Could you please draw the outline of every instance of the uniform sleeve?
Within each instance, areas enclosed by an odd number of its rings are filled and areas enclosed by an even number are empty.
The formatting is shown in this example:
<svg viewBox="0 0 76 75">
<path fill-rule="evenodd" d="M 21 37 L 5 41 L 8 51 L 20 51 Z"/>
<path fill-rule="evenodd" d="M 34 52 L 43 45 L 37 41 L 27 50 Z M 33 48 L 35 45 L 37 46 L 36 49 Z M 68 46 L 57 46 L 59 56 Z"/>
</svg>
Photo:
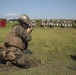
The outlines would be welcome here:
<svg viewBox="0 0 76 75">
<path fill-rule="evenodd" d="M 19 27 L 16 28 L 16 32 L 15 30 L 17 36 L 19 37 L 25 42 L 31 41 L 32 37 L 31 38 L 31 34 L 26 32 L 26 29 L 23 28 L 19 26 Z"/>
</svg>

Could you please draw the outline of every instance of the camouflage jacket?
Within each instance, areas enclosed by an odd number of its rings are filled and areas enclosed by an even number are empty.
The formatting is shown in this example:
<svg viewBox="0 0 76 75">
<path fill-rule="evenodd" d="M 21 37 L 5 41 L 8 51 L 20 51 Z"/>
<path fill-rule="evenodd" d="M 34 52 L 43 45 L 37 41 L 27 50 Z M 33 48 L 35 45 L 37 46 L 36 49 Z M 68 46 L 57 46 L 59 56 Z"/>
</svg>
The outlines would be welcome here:
<svg viewBox="0 0 76 75">
<path fill-rule="evenodd" d="M 25 46 L 25 42 L 31 41 L 32 38 L 29 32 L 28 34 L 26 31 L 26 29 L 19 25 L 15 25 L 7 36 L 5 40 L 5 44 L 6 43 L 10 45 L 15 46 L 21 49 L 24 49 L 26 45 Z"/>
</svg>

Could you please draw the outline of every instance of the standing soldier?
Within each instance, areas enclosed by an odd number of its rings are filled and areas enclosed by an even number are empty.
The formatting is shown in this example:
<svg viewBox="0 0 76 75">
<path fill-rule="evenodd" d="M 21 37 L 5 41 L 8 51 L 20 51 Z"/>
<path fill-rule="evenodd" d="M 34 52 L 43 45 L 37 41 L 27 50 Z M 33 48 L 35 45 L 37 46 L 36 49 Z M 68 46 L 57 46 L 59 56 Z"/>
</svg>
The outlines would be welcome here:
<svg viewBox="0 0 76 75">
<path fill-rule="evenodd" d="M 41 26 L 44 27 L 45 20 L 42 20 Z"/>
<path fill-rule="evenodd" d="M 32 25 L 34 28 L 35 24 L 35 20 L 32 20 Z"/>
<path fill-rule="evenodd" d="M 70 21 L 68 21 L 68 25 L 66 26 L 71 27 L 72 27 L 72 22 Z"/>
<path fill-rule="evenodd" d="M 50 28 L 51 23 L 49 19 L 47 21 L 47 26 L 49 26 Z"/>
<path fill-rule="evenodd" d="M 57 20 L 57 24 L 56 24 L 58 28 L 60 25 L 60 20 Z"/>
<path fill-rule="evenodd" d="M 53 28 L 55 24 L 54 25 L 54 21 L 53 19 L 51 24 Z"/>
<path fill-rule="evenodd" d="M 61 26 L 65 28 L 66 28 L 67 25 L 65 20 L 62 20 L 62 25 Z"/>
<path fill-rule="evenodd" d="M 7 36 L 5 40 L 4 46 L 6 47 L 2 49 L 4 50 L 0 49 L 1 54 L 0 55 L 1 59 L 6 61 L 6 64 L 8 60 L 10 63 L 13 63 L 24 68 L 30 67 L 29 61 L 26 60 L 24 54 L 24 50 L 27 50 L 29 40 L 30 42 L 32 38 L 30 32 L 31 34 L 31 30 L 34 28 L 28 25 L 30 25 L 30 20 L 29 16 L 28 16 L 24 14 L 20 15 L 19 19 L 18 17 L 19 24 L 14 26 L 10 32 Z"/>
</svg>

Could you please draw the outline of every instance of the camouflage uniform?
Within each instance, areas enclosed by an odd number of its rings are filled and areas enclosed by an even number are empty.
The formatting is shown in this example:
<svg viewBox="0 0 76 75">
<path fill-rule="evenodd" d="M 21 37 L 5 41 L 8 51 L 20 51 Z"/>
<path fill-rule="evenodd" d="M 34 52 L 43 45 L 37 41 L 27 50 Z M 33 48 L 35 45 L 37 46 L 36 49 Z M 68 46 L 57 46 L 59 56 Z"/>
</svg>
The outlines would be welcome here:
<svg viewBox="0 0 76 75">
<path fill-rule="evenodd" d="M 8 53 L 12 52 L 13 56 L 12 55 L 13 59 L 12 60 L 16 62 L 15 63 L 19 64 L 19 65 L 24 67 L 28 66 L 26 64 L 29 62 L 27 61 L 26 61 L 23 51 L 24 50 L 27 48 L 28 42 L 29 41 L 33 38 L 31 37 L 30 33 L 27 33 L 25 28 L 20 25 L 16 25 L 16 27 L 15 25 L 9 34 L 6 38 L 5 41 L 5 45 L 7 49 L 8 50 L 10 51 L 6 54 L 10 54 Z M 10 58 L 8 59 L 6 55 L 5 59 L 7 60 L 11 60 L 12 59 Z M 9 56 L 8 55 L 8 57 L 9 57 Z"/>
<path fill-rule="evenodd" d="M 29 67 L 30 66 L 28 61 L 26 59 L 23 52 L 26 48 L 27 50 L 28 44 L 28 43 L 32 38 L 30 34 L 30 33 L 32 29 L 32 27 L 30 28 L 29 29 L 30 25 L 30 20 L 29 16 L 25 14 L 21 14 L 19 18 L 18 17 L 19 25 L 15 25 L 12 29 L 8 35 L 5 40 L 4 47 L 0 47 L 0 55 L 1 59 L 6 61 L 6 63 L 9 61 L 15 63 L 17 65 L 21 66 L 25 68 L 25 67 Z"/>
<path fill-rule="evenodd" d="M 27 48 L 28 43 L 32 38 L 30 34 L 31 33 L 27 33 L 25 28 L 20 25 L 15 25 L 10 32 L 6 38 L 5 41 L 4 46 L 5 44 L 6 50 L 5 48 L 1 55 L 2 59 L 4 60 L 8 60 L 20 66 L 25 67 L 30 66 L 29 63 L 25 58 L 23 51 L 24 50 Z"/>
</svg>

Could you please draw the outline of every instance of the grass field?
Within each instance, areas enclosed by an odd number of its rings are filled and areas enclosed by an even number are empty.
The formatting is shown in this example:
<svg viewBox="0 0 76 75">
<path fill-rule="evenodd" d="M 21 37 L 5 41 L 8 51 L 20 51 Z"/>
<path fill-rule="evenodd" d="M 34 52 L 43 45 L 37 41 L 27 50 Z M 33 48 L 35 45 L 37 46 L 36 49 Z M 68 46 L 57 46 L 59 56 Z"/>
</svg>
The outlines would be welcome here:
<svg viewBox="0 0 76 75">
<path fill-rule="evenodd" d="M 32 32 L 32 41 L 29 42 L 29 46 L 28 49 L 30 49 L 33 53 L 33 55 L 31 55 L 37 59 L 40 59 L 41 60 L 41 64 L 39 66 L 28 68 L 30 69 L 21 69 L 16 71 L 0 72 L 0 75 L 76 75 L 76 61 L 71 58 L 70 55 L 76 55 L 76 29 L 72 28 L 67 29 L 63 28 L 47 28 L 35 27 L 33 31 Z M 0 28 L 0 44 L 2 45 L 4 41 L 4 39 L 9 32 L 11 28 L 12 25 L 8 24 L 6 28 Z"/>
</svg>

